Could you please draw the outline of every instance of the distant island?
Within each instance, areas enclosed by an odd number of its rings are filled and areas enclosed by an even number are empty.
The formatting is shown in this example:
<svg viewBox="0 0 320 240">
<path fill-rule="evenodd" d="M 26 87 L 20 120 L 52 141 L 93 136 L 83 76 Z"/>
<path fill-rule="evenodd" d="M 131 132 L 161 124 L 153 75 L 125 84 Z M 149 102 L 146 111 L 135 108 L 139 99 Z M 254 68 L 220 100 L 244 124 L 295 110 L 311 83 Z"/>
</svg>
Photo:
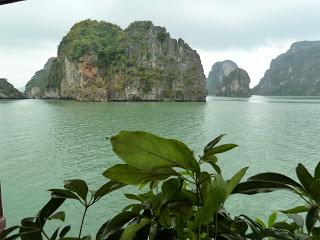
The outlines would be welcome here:
<svg viewBox="0 0 320 240">
<path fill-rule="evenodd" d="M 206 95 L 206 80 L 200 58 L 197 52 L 181 39 L 172 39 L 165 28 L 153 25 L 152 21 L 138 21 L 131 24 L 124 30 L 116 25 L 102 21 L 85 20 L 74 25 L 70 31 L 62 40 L 58 48 L 57 57 L 49 59 L 42 70 L 38 71 L 28 83 L 25 88 L 26 97 L 35 98 L 74 99 L 81 101 L 205 101 Z"/>
<path fill-rule="evenodd" d="M 253 94 L 257 95 L 300 96 L 320 96 L 320 41 L 300 41 L 292 44 L 289 50 L 279 56 L 271 62 L 270 67 L 265 73 L 264 77 L 260 80 L 259 84 L 252 89 Z"/>
<path fill-rule="evenodd" d="M 0 99 L 20 99 L 24 98 L 24 97 L 23 93 L 22 93 L 16 89 L 15 89 L 13 85 L 8 82 L 6 78 L 0 78 Z"/>
<path fill-rule="evenodd" d="M 249 86 L 250 84 L 250 79 L 248 73 L 244 70 L 238 67 L 236 63 L 230 60 L 226 60 L 221 62 L 217 62 L 213 65 L 211 70 L 208 76 L 207 83 L 207 87 L 209 95 L 221 96 L 230 97 L 251 97 L 251 91 Z"/>
</svg>

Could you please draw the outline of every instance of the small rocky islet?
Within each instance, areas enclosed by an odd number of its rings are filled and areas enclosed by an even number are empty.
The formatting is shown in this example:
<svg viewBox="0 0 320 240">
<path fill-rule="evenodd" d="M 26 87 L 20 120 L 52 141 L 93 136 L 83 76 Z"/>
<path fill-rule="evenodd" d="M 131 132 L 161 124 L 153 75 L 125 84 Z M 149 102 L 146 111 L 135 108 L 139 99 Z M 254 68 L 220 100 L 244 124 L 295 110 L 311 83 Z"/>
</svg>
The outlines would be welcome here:
<svg viewBox="0 0 320 240">
<path fill-rule="evenodd" d="M 250 79 L 248 73 L 244 70 L 238 67 L 236 63 L 230 60 L 226 60 L 221 62 L 217 62 L 213 65 L 211 70 L 208 76 L 207 83 L 207 87 L 209 95 L 221 96 L 230 97 L 251 97 L 251 91 L 249 86 L 250 84 Z"/>
<path fill-rule="evenodd" d="M 13 85 L 8 82 L 6 78 L 0 78 L 0 99 L 22 99 L 24 98 L 24 94 L 20 92 L 20 91 L 15 88 L 14 87 Z"/>
</svg>

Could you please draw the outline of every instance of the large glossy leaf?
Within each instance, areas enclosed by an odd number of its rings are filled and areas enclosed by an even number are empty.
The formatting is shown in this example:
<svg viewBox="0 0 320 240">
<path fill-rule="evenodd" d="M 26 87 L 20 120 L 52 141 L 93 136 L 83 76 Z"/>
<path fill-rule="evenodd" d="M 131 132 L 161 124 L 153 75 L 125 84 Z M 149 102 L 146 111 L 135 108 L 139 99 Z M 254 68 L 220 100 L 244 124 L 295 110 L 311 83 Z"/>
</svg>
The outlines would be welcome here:
<svg viewBox="0 0 320 240">
<path fill-rule="evenodd" d="M 313 235 L 314 239 L 320 239 L 320 227 L 313 227 L 311 233 L 312 231 L 312 237 Z"/>
<path fill-rule="evenodd" d="M 85 236 L 80 239 L 77 237 L 67 237 L 60 240 L 91 240 L 92 239 L 90 235 L 86 236 Z"/>
<path fill-rule="evenodd" d="M 267 173 L 261 173 L 253 176 L 248 179 L 249 182 L 250 180 L 257 181 L 263 181 L 280 183 L 285 184 L 302 189 L 302 187 L 299 183 L 288 177 L 284 175 L 277 173 L 269 172 L 265 172 Z"/>
<path fill-rule="evenodd" d="M 170 168 L 162 168 L 150 170 L 151 171 L 138 169 L 137 168 L 130 166 L 126 164 L 117 164 L 119 165 L 115 165 L 104 172 L 103 175 L 108 178 L 112 180 L 127 184 L 137 185 L 142 183 L 151 181 L 156 180 L 163 180 L 170 177 L 171 176 L 176 176 L 179 174 Z"/>
<path fill-rule="evenodd" d="M 142 228 L 150 224 L 150 219 L 144 218 L 142 218 L 139 223 L 131 225 L 128 226 L 124 231 L 121 236 L 120 240 L 131 240 L 135 237 L 137 232 Z"/>
<path fill-rule="evenodd" d="M 61 231 L 59 235 L 60 238 L 64 238 L 69 231 L 70 231 L 71 227 L 70 225 L 66 226 L 65 226 Z"/>
<path fill-rule="evenodd" d="M 0 240 L 5 239 L 6 236 L 10 236 L 8 235 L 15 231 L 19 229 L 21 227 L 17 226 L 13 226 L 13 227 L 8 228 L 4 230 L 0 233 L 0 239 L 2 239 Z"/>
<path fill-rule="evenodd" d="M 110 181 L 108 182 L 102 186 L 94 193 L 93 198 L 94 196 L 94 201 L 96 201 L 103 197 L 104 196 L 112 192 L 125 186 L 123 183 L 121 183 L 114 181 Z"/>
<path fill-rule="evenodd" d="M 170 201 L 175 195 L 181 191 L 182 187 L 182 183 L 181 179 L 176 178 L 172 178 L 163 183 L 162 187 L 162 191 L 161 204 L 163 205 Z"/>
<path fill-rule="evenodd" d="M 212 165 L 217 163 L 218 159 L 214 153 L 205 153 L 202 157 L 201 159 L 206 162 Z"/>
<path fill-rule="evenodd" d="M 297 214 L 287 214 L 287 216 L 293 220 L 302 230 L 304 226 L 304 221 L 303 217 Z"/>
<path fill-rule="evenodd" d="M 63 222 L 65 221 L 65 212 L 61 211 L 59 212 L 58 212 L 52 215 L 47 219 L 49 220 L 59 220 Z"/>
<path fill-rule="evenodd" d="M 295 222 L 291 223 L 290 224 L 284 221 L 280 222 L 277 222 L 273 224 L 273 228 L 278 229 L 282 229 L 287 230 L 292 233 L 294 233 L 297 229 L 298 231 L 299 227 Z"/>
<path fill-rule="evenodd" d="M 48 191 L 52 192 L 51 193 L 52 198 L 56 198 L 69 199 L 73 199 L 80 200 L 80 199 L 76 194 L 69 190 L 61 189 L 49 189 Z"/>
<path fill-rule="evenodd" d="M 186 219 L 181 216 L 178 216 L 176 219 L 176 228 L 177 236 L 179 240 L 187 240 L 186 234 L 184 230 L 185 225 L 186 227 L 186 221 L 187 223 Z"/>
<path fill-rule="evenodd" d="M 113 147 L 113 151 L 127 164 L 136 168 L 149 171 L 153 169 L 175 167 L 179 167 L 199 172 L 199 167 L 193 155 L 193 152 L 184 144 L 176 140 L 163 138 L 152 134 L 140 131 L 131 132 L 129 131 L 121 131 L 119 134 L 111 138 L 111 142 Z"/>
<path fill-rule="evenodd" d="M 85 201 L 88 193 L 88 187 L 85 181 L 77 179 L 72 179 L 74 180 L 68 180 L 64 181 L 64 187 L 69 190 L 76 193 L 81 198 Z"/>
<path fill-rule="evenodd" d="M 269 216 L 268 221 L 268 228 L 271 228 L 274 224 L 276 222 L 277 216 L 277 212 L 274 212 Z"/>
<path fill-rule="evenodd" d="M 308 212 L 306 218 L 306 227 L 309 233 L 310 233 L 312 229 L 318 220 L 318 213 L 316 207 L 312 207 Z"/>
<path fill-rule="evenodd" d="M 124 225 L 131 221 L 133 219 L 138 216 L 138 213 L 133 211 L 124 211 L 115 216 L 114 218 L 108 221 L 104 224 L 102 225 L 97 234 L 96 240 L 102 240 L 106 239 L 124 227 Z"/>
<path fill-rule="evenodd" d="M 320 202 L 320 179 L 317 179 L 313 182 L 312 183 L 310 187 L 310 193 L 314 200 L 317 200 L 315 201 Z"/>
<path fill-rule="evenodd" d="M 296 192 L 293 188 L 287 185 L 279 183 L 274 182 L 254 181 L 253 180 L 251 181 L 243 182 L 238 184 L 234 189 L 232 193 L 233 194 L 237 193 L 246 194 L 251 194 L 264 193 L 271 192 L 277 190 L 287 190 L 291 191 Z"/>
<path fill-rule="evenodd" d="M 277 229 L 269 228 L 270 229 L 265 229 L 262 231 L 262 235 L 266 237 L 273 237 L 270 239 L 287 240 L 295 240 L 295 236 L 288 231 L 286 230 L 281 229 Z"/>
<path fill-rule="evenodd" d="M 244 168 L 239 171 L 228 181 L 227 185 L 227 189 L 226 198 L 230 195 L 236 186 L 238 185 L 245 174 L 248 168 L 249 167 L 246 167 Z"/>
<path fill-rule="evenodd" d="M 50 238 L 50 240 L 56 240 L 57 236 L 58 236 L 59 230 L 61 228 L 57 228 Z"/>
<path fill-rule="evenodd" d="M 278 211 L 281 212 L 285 214 L 295 214 L 299 213 L 306 212 L 310 209 L 310 207 L 304 206 L 299 206 L 286 210 L 282 210 Z"/>
<path fill-rule="evenodd" d="M 306 190 L 308 192 L 310 191 L 310 187 L 314 179 L 313 178 L 305 167 L 300 163 L 299 163 L 296 169 L 296 173 L 299 180 L 303 186 Z"/>
<path fill-rule="evenodd" d="M 319 179 L 320 177 L 320 162 L 319 162 L 316 167 L 314 171 L 314 177 L 315 179 Z"/>
<path fill-rule="evenodd" d="M 20 238 L 20 234 L 13 234 L 15 235 L 11 235 L 11 236 L 6 238 L 5 240 L 14 240 Z M 2 240 L 1 237 L 0 239 Z"/>
<path fill-rule="evenodd" d="M 213 154 L 213 155 L 223 153 L 233 149 L 234 148 L 238 146 L 239 145 L 233 144 L 224 144 L 213 148 L 205 153 L 208 154 L 206 155 Z"/>
<path fill-rule="evenodd" d="M 259 233 L 260 231 L 261 229 L 262 231 L 262 226 L 253 220 L 249 217 L 245 215 L 240 215 L 240 217 L 244 218 L 246 222 L 252 231 L 252 233 L 250 234 L 253 238 L 251 239 L 262 239 L 262 238 Z"/>
<path fill-rule="evenodd" d="M 207 199 L 202 207 L 197 212 L 195 216 L 194 225 L 194 227 L 200 226 L 200 225 L 209 223 L 212 219 L 214 215 L 221 207 L 225 199 L 226 194 L 227 192 L 226 183 L 222 178 L 220 175 L 216 175 L 214 182 L 213 180 L 213 185 Z"/>
<path fill-rule="evenodd" d="M 22 240 L 42 240 L 41 227 L 39 224 L 39 222 L 34 222 L 36 218 L 26 218 L 21 220 L 21 226 L 19 232 L 20 236 Z"/>
<path fill-rule="evenodd" d="M 64 203 L 65 199 L 61 198 L 51 198 L 46 205 L 42 208 L 38 214 L 38 216 L 37 220 L 42 228 L 43 225 L 44 226 L 45 223 L 54 212 Z"/>
<path fill-rule="evenodd" d="M 225 134 L 223 134 L 219 136 L 215 138 L 215 139 L 208 143 L 204 149 L 204 153 L 205 153 L 212 149 L 215 145 L 219 143 L 223 136 L 225 136 Z"/>
<path fill-rule="evenodd" d="M 211 177 L 209 173 L 207 172 L 201 172 L 198 182 L 200 183 L 200 190 L 201 196 L 203 201 L 206 201 L 211 190 L 212 183 L 211 181 Z"/>
</svg>

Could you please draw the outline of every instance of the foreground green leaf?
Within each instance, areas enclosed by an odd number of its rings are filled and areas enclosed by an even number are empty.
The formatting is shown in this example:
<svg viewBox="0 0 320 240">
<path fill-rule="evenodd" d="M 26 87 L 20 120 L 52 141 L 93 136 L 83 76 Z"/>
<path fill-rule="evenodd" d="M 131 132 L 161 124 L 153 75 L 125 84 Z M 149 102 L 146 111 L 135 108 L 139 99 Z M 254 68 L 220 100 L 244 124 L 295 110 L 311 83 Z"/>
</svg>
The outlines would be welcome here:
<svg viewBox="0 0 320 240">
<path fill-rule="evenodd" d="M 113 150 L 121 159 L 129 165 L 136 168 L 149 171 L 160 168 L 165 168 L 178 167 L 199 172 L 199 167 L 193 155 L 193 152 L 183 143 L 173 139 L 167 139 L 148 133 L 140 131 L 133 132 L 127 131 L 121 131 L 119 134 L 111 138 Z"/>
<path fill-rule="evenodd" d="M 164 168 L 154 169 L 150 171 L 138 169 L 134 167 L 130 166 L 126 164 L 119 164 L 110 168 L 106 171 L 105 171 L 103 175 L 108 178 L 112 180 L 127 184 L 137 185 L 143 183 L 156 180 L 163 180 L 168 178 L 171 176 L 176 176 L 179 174 L 170 168 Z"/>
<path fill-rule="evenodd" d="M 72 179 L 74 180 L 66 180 L 64 186 L 67 189 L 75 193 L 86 202 L 86 198 L 88 193 L 88 187 L 85 181 L 77 179 Z"/>
<path fill-rule="evenodd" d="M 242 169 L 238 172 L 228 181 L 227 185 L 227 189 L 226 198 L 233 192 L 234 188 L 238 185 L 245 174 L 248 168 L 249 167 L 246 167 Z"/>
<path fill-rule="evenodd" d="M 120 240 L 130 240 L 134 239 L 135 236 L 138 231 L 142 228 L 150 224 L 150 219 L 142 218 L 139 223 L 131 225 L 130 225 L 125 229 L 121 236 Z"/>
<path fill-rule="evenodd" d="M 207 199 L 204 204 L 196 213 L 194 223 L 194 228 L 203 224 L 207 224 L 212 220 L 214 215 L 221 207 L 225 199 L 225 198 L 227 191 L 226 183 L 222 178 L 220 175 L 217 175 L 213 183 L 213 185 Z"/>
<path fill-rule="evenodd" d="M 232 193 L 233 194 L 238 193 L 245 194 L 249 194 L 266 193 L 278 190 L 288 190 L 296 193 L 295 189 L 287 185 L 279 183 L 272 182 L 256 181 L 246 181 L 248 182 L 243 182 L 238 184 L 234 189 Z"/>
<path fill-rule="evenodd" d="M 269 172 L 265 172 L 267 173 L 261 173 L 253 176 L 248 179 L 249 181 L 254 180 L 252 181 L 257 181 L 274 182 L 289 185 L 301 189 L 303 188 L 299 183 L 288 177 L 284 175 L 277 173 Z"/>
<path fill-rule="evenodd" d="M 299 163 L 296 169 L 297 176 L 299 180 L 303 186 L 306 191 L 309 192 L 310 192 L 310 187 L 314 179 L 313 178 L 305 167 L 300 163 Z"/>
<path fill-rule="evenodd" d="M 310 207 L 304 206 L 299 206 L 286 210 L 282 210 L 278 211 L 281 212 L 285 214 L 295 214 L 299 213 L 306 212 L 310 209 Z"/>
</svg>

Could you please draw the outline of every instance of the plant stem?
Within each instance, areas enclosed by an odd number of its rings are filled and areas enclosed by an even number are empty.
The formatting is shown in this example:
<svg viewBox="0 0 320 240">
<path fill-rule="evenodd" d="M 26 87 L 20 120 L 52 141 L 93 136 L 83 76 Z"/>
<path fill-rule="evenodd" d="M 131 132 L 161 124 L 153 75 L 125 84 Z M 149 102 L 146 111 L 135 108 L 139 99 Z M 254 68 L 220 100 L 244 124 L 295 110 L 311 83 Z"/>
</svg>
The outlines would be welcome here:
<svg viewBox="0 0 320 240">
<path fill-rule="evenodd" d="M 198 176 L 197 174 L 196 176 L 196 180 L 195 178 L 196 186 L 196 190 L 197 206 L 197 213 L 199 210 L 199 191 L 200 193 L 199 189 Z M 197 240 L 200 240 L 200 228 L 198 225 L 197 230 Z"/>
<path fill-rule="evenodd" d="M 82 233 L 82 232 L 84 221 L 88 208 L 88 206 L 85 206 L 85 209 L 82 217 L 80 229 L 79 233 L 79 237 L 78 237 L 80 240 Z"/>
</svg>

